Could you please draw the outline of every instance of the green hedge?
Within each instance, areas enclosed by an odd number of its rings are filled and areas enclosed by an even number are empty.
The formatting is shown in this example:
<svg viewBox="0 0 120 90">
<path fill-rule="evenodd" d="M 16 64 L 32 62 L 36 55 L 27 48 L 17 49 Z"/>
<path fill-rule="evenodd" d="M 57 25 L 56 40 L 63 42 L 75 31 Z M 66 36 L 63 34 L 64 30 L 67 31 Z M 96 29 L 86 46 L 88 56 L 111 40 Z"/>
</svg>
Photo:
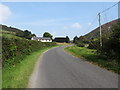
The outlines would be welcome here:
<svg viewBox="0 0 120 90">
<path fill-rule="evenodd" d="M 56 45 L 54 42 L 50 43 L 44 43 L 36 41 L 35 41 L 24 39 L 19 38 L 15 37 L 17 38 L 13 37 L 9 38 L 6 36 L 7 37 L 2 37 L 2 61 L 3 61 L 2 63 L 3 67 L 7 67 L 5 66 L 9 67 L 18 63 L 20 63 L 21 59 L 22 61 L 23 59 L 26 55 L 28 55 L 33 52 L 39 50 L 43 48 L 48 47 L 55 45 Z"/>
</svg>

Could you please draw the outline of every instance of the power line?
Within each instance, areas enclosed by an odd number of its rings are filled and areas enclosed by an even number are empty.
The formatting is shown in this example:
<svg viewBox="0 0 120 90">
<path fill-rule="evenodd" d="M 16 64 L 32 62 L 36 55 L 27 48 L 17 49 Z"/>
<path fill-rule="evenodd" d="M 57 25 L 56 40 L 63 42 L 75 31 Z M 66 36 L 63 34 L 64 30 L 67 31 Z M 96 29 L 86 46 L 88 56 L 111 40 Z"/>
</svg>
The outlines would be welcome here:
<svg viewBox="0 0 120 90">
<path fill-rule="evenodd" d="M 120 3 L 120 0 L 119 2 L 108 8 L 99 13 L 98 12 L 99 22 L 100 34 L 100 46 L 102 46 L 102 33 L 101 30 L 102 32 L 101 28 L 102 30 L 101 25 L 101 13 L 103 13 L 109 10 L 115 6 Z"/>
<path fill-rule="evenodd" d="M 99 13 L 103 13 L 109 10 L 115 6 L 120 3 L 120 0 L 119 2 L 106 9 Z"/>
<path fill-rule="evenodd" d="M 100 33 L 100 46 L 102 46 L 102 33 L 101 20 L 101 14 L 109 10 L 115 6 L 120 3 L 120 0 L 119 2 L 106 9 L 101 12 L 100 11 L 92 22 L 91 25 L 86 29 L 88 30 L 92 25 L 95 21 L 98 16 L 99 21 L 98 19 L 99 23 Z M 106 17 L 107 19 L 107 16 Z"/>
<path fill-rule="evenodd" d="M 90 26 L 88 26 L 87 30 L 92 26 L 96 19 L 99 15 L 100 14 L 105 12 L 109 10 L 115 6 L 120 3 L 120 0 L 119 2 L 106 9 L 101 12 L 99 12 L 95 18 L 95 20 L 94 18 Z"/>
<path fill-rule="evenodd" d="M 88 26 L 87 29 L 87 30 L 91 28 L 91 27 L 94 23 L 96 20 L 98 16 L 96 14 L 96 16 L 91 23 L 92 24 Z"/>
<path fill-rule="evenodd" d="M 115 6 L 120 3 L 120 1 L 110 7 L 106 9 L 101 12 L 100 11 L 92 22 L 90 26 L 88 26 L 87 30 L 92 26 L 96 19 L 99 15 L 100 14 L 105 12 L 109 10 Z"/>
</svg>

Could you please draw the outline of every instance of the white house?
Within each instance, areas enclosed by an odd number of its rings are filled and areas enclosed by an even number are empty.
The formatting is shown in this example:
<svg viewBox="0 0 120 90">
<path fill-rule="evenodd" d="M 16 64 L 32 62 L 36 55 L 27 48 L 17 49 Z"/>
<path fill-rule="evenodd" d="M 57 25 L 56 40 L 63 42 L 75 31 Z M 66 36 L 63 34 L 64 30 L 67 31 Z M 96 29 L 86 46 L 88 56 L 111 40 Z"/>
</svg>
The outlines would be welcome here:
<svg viewBox="0 0 120 90">
<path fill-rule="evenodd" d="M 48 37 L 32 37 L 31 40 L 34 40 L 44 42 L 52 42 L 52 39 Z"/>
</svg>

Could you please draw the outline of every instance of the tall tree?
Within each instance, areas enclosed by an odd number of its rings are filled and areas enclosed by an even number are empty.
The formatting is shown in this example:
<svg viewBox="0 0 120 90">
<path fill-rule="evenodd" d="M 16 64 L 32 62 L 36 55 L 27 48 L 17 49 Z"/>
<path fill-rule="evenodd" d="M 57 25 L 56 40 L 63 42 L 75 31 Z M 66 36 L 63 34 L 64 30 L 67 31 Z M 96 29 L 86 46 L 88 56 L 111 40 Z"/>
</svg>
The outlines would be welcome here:
<svg viewBox="0 0 120 90">
<path fill-rule="evenodd" d="M 66 43 L 69 43 L 70 41 L 69 37 L 67 35 L 66 37 Z"/>
<path fill-rule="evenodd" d="M 47 32 L 46 31 L 43 35 L 43 37 L 50 37 L 52 39 L 53 36 L 49 33 Z"/>
<path fill-rule="evenodd" d="M 25 30 L 24 33 L 23 37 L 27 39 L 31 39 L 32 35 L 31 37 L 31 32 L 27 30 Z"/>
<path fill-rule="evenodd" d="M 78 37 L 76 35 L 73 40 L 73 43 L 77 43 Z"/>
</svg>

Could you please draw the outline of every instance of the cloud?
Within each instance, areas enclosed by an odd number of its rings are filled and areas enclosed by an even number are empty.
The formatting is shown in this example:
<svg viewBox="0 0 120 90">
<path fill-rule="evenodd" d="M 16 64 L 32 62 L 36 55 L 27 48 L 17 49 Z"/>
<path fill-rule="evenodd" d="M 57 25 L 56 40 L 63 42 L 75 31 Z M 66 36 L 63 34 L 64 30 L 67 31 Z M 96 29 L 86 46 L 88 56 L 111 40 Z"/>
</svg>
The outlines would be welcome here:
<svg viewBox="0 0 120 90">
<path fill-rule="evenodd" d="M 54 35 L 55 35 L 58 33 L 56 32 L 51 33 Z"/>
<path fill-rule="evenodd" d="M 81 28 L 81 25 L 79 23 L 75 23 L 71 25 L 71 27 L 76 28 Z"/>
<path fill-rule="evenodd" d="M 90 22 L 87 24 L 90 26 L 93 24 Z"/>
<path fill-rule="evenodd" d="M 7 6 L 0 3 L 0 23 L 2 23 L 7 20 L 10 16 L 12 14 L 10 10 Z"/>
<path fill-rule="evenodd" d="M 66 27 L 65 25 L 63 29 L 68 29 L 67 25 Z"/>
<path fill-rule="evenodd" d="M 64 26 L 63 29 L 68 29 L 73 28 L 80 29 L 82 27 L 79 23 L 75 23 L 73 24 L 68 26 Z"/>
</svg>

